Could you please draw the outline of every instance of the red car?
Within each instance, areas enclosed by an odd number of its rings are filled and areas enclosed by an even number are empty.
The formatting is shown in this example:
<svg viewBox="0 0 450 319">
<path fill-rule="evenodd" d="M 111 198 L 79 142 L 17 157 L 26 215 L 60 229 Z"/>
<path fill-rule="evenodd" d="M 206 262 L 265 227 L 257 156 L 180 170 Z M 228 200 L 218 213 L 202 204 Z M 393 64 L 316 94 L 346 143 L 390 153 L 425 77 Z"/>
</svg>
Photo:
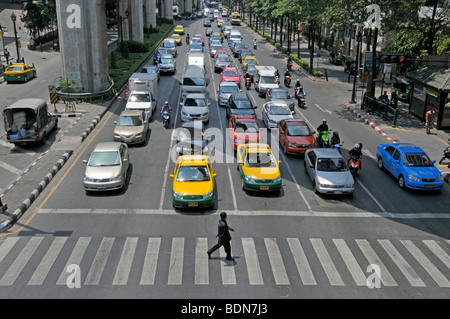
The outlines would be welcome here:
<svg viewBox="0 0 450 319">
<path fill-rule="evenodd" d="M 217 58 L 218 54 L 222 53 L 222 54 L 224 53 L 228 55 L 227 51 L 224 49 L 221 49 L 217 50 L 214 56 L 214 60 Z"/>
<path fill-rule="evenodd" d="M 236 82 L 236 83 L 240 89 L 241 87 L 241 82 L 240 75 L 237 69 L 235 68 L 227 68 L 223 70 L 221 74 L 221 82 Z"/>
<path fill-rule="evenodd" d="M 315 131 L 312 131 L 311 129 L 305 121 L 300 119 L 286 119 L 278 122 L 277 126 L 279 133 L 279 142 L 285 154 L 299 155 L 303 155 L 308 149 L 317 148 L 318 146 L 315 137 L 314 138 Z"/>
<path fill-rule="evenodd" d="M 262 134 L 260 129 L 254 116 L 250 115 L 232 115 L 229 121 L 229 134 L 230 138 L 233 143 L 234 150 L 236 150 L 240 144 L 247 143 L 257 142 L 262 141 Z"/>
</svg>

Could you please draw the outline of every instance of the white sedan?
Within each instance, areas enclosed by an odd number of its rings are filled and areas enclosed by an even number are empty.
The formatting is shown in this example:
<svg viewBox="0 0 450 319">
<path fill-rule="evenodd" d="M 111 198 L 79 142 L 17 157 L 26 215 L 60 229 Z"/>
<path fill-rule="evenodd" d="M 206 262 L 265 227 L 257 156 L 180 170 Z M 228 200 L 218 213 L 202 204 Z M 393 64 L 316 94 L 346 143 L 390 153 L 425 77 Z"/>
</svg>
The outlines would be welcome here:
<svg viewBox="0 0 450 319">
<path fill-rule="evenodd" d="M 289 119 L 293 118 L 293 114 L 289 107 L 285 102 L 277 101 L 271 101 L 266 103 L 262 107 L 262 114 L 263 120 L 265 124 L 268 129 L 276 128 L 278 122 L 285 119 Z"/>
</svg>

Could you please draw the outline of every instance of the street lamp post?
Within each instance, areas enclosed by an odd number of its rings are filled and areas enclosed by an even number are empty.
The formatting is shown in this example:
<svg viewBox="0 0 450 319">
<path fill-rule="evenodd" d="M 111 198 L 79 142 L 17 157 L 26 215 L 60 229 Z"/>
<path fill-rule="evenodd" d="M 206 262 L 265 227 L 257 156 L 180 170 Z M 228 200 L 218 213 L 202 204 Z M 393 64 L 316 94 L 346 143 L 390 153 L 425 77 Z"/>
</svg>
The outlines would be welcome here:
<svg viewBox="0 0 450 319">
<path fill-rule="evenodd" d="M 354 104 L 355 102 L 356 104 L 356 81 L 357 75 L 359 72 L 359 66 L 360 62 L 358 60 L 359 56 L 360 44 L 362 41 L 362 36 L 361 32 L 359 32 L 356 39 L 357 39 L 357 50 L 356 54 L 355 71 L 353 85 L 352 93 L 352 97 L 350 103 Z"/>
<path fill-rule="evenodd" d="M 11 19 L 13 23 L 14 33 L 15 37 L 15 41 L 17 53 L 17 61 L 18 63 L 21 59 L 20 58 L 20 54 L 18 42 L 16 26 L 16 16 L 13 11 L 11 18 Z"/>
<path fill-rule="evenodd" d="M 121 47 L 122 59 L 124 59 L 124 46 L 123 31 L 123 27 L 122 23 L 126 20 L 127 20 L 129 16 L 129 13 L 128 8 L 125 12 L 125 17 L 124 17 L 121 15 L 119 15 L 118 20 L 120 24 L 120 29 Z"/>
</svg>

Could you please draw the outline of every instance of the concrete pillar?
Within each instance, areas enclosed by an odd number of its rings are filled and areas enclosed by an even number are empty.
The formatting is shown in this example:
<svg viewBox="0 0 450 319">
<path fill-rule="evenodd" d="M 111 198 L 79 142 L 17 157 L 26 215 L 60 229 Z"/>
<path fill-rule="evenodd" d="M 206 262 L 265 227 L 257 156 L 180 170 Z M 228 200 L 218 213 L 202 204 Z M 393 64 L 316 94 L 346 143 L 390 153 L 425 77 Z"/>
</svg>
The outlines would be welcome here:
<svg viewBox="0 0 450 319">
<path fill-rule="evenodd" d="M 185 0 L 178 0 L 179 9 L 179 13 L 180 15 L 185 12 Z"/>
<path fill-rule="evenodd" d="M 173 0 L 164 0 L 164 16 L 165 18 L 173 20 Z"/>
<path fill-rule="evenodd" d="M 148 28 L 151 26 L 156 27 L 156 0 L 146 0 L 144 1 L 145 9 L 145 27 Z"/>
<path fill-rule="evenodd" d="M 107 0 L 84 1 L 86 0 L 57 0 L 56 3 L 60 44 L 60 50 L 62 58 L 63 70 L 63 78 L 69 80 L 73 80 L 86 92 L 98 92 L 105 89 L 109 86 L 109 75 L 107 37 L 106 16 L 105 5 Z"/>
<path fill-rule="evenodd" d="M 185 0 L 185 12 L 187 12 L 192 13 L 193 7 L 193 0 Z"/>
<path fill-rule="evenodd" d="M 129 10 L 129 5 L 128 0 L 118 0 L 118 8 L 117 15 L 119 16 L 126 17 L 126 13 L 125 15 L 126 10 Z M 123 40 L 126 41 L 130 40 L 130 33 L 129 22 L 130 21 L 126 20 L 122 22 L 122 26 L 123 32 L 122 31 L 123 36 Z M 119 32 L 120 32 L 120 22 L 119 24 Z M 119 37 L 120 37 L 120 33 L 119 33 Z"/>
<path fill-rule="evenodd" d="M 130 2 L 129 12 L 130 12 L 129 20 L 130 34 L 130 39 L 134 41 L 143 42 L 144 40 L 144 34 L 143 30 L 144 26 L 143 0 L 134 0 Z"/>
</svg>

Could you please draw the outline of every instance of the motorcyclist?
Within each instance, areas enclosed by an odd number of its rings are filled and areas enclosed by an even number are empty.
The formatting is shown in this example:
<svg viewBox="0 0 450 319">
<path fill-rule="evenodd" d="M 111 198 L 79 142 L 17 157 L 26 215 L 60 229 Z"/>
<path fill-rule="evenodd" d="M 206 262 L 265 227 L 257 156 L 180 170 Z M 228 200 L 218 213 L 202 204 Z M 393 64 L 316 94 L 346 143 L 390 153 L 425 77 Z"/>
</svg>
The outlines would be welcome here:
<svg viewBox="0 0 450 319">
<path fill-rule="evenodd" d="M 362 145 L 361 143 L 357 143 L 353 146 L 355 147 L 349 151 L 348 156 L 348 163 L 350 162 L 350 158 L 351 159 L 353 155 L 354 156 L 358 158 L 360 162 L 360 170 L 362 170 Z"/>
<path fill-rule="evenodd" d="M 250 84 L 251 82 L 251 77 L 249 73 L 248 72 L 247 70 L 245 76 L 246 77 L 244 77 L 246 81 L 246 85 L 247 84 L 247 80 L 248 80 Z"/>
<path fill-rule="evenodd" d="M 256 39 L 254 39 L 253 43 L 253 47 L 255 50 L 257 46 L 257 42 Z"/>
<path fill-rule="evenodd" d="M 290 55 L 287 59 L 287 67 L 288 69 L 291 68 L 291 67 L 293 63 L 293 61 Z"/>
<path fill-rule="evenodd" d="M 334 131 L 331 138 L 331 145 L 341 144 L 340 143 L 340 139 L 338 131 Z"/>
<path fill-rule="evenodd" d="M 327 120 L 326 119 L 322 119 L 322 124 L 317 128 L 318 136 L 318 140 L 320 145 L 322 145 L 322 133 L 329 130 L 329 128 L 327 124 Z"/>
<path fill-rule="evenodd" d="M 170 106 L 169 105 L 168 101 L 165 101 L 164 104 L 161 109 L 161 115 L 164 111 L 168 111 L 170 114 L 172 111 L 172 110 Z"/>
<path fill-rule="evenodd" d="M 186 36 L 186 43 L 189 44 L 190 40 L 190 36 L 188 33 Z"/>
<path fill-rule="evenodd" d="M 286 69 L 286 70 L 284 74 L 285 78 L 288 76 L 291 76 L 289 69 Z"/>
</svg>

